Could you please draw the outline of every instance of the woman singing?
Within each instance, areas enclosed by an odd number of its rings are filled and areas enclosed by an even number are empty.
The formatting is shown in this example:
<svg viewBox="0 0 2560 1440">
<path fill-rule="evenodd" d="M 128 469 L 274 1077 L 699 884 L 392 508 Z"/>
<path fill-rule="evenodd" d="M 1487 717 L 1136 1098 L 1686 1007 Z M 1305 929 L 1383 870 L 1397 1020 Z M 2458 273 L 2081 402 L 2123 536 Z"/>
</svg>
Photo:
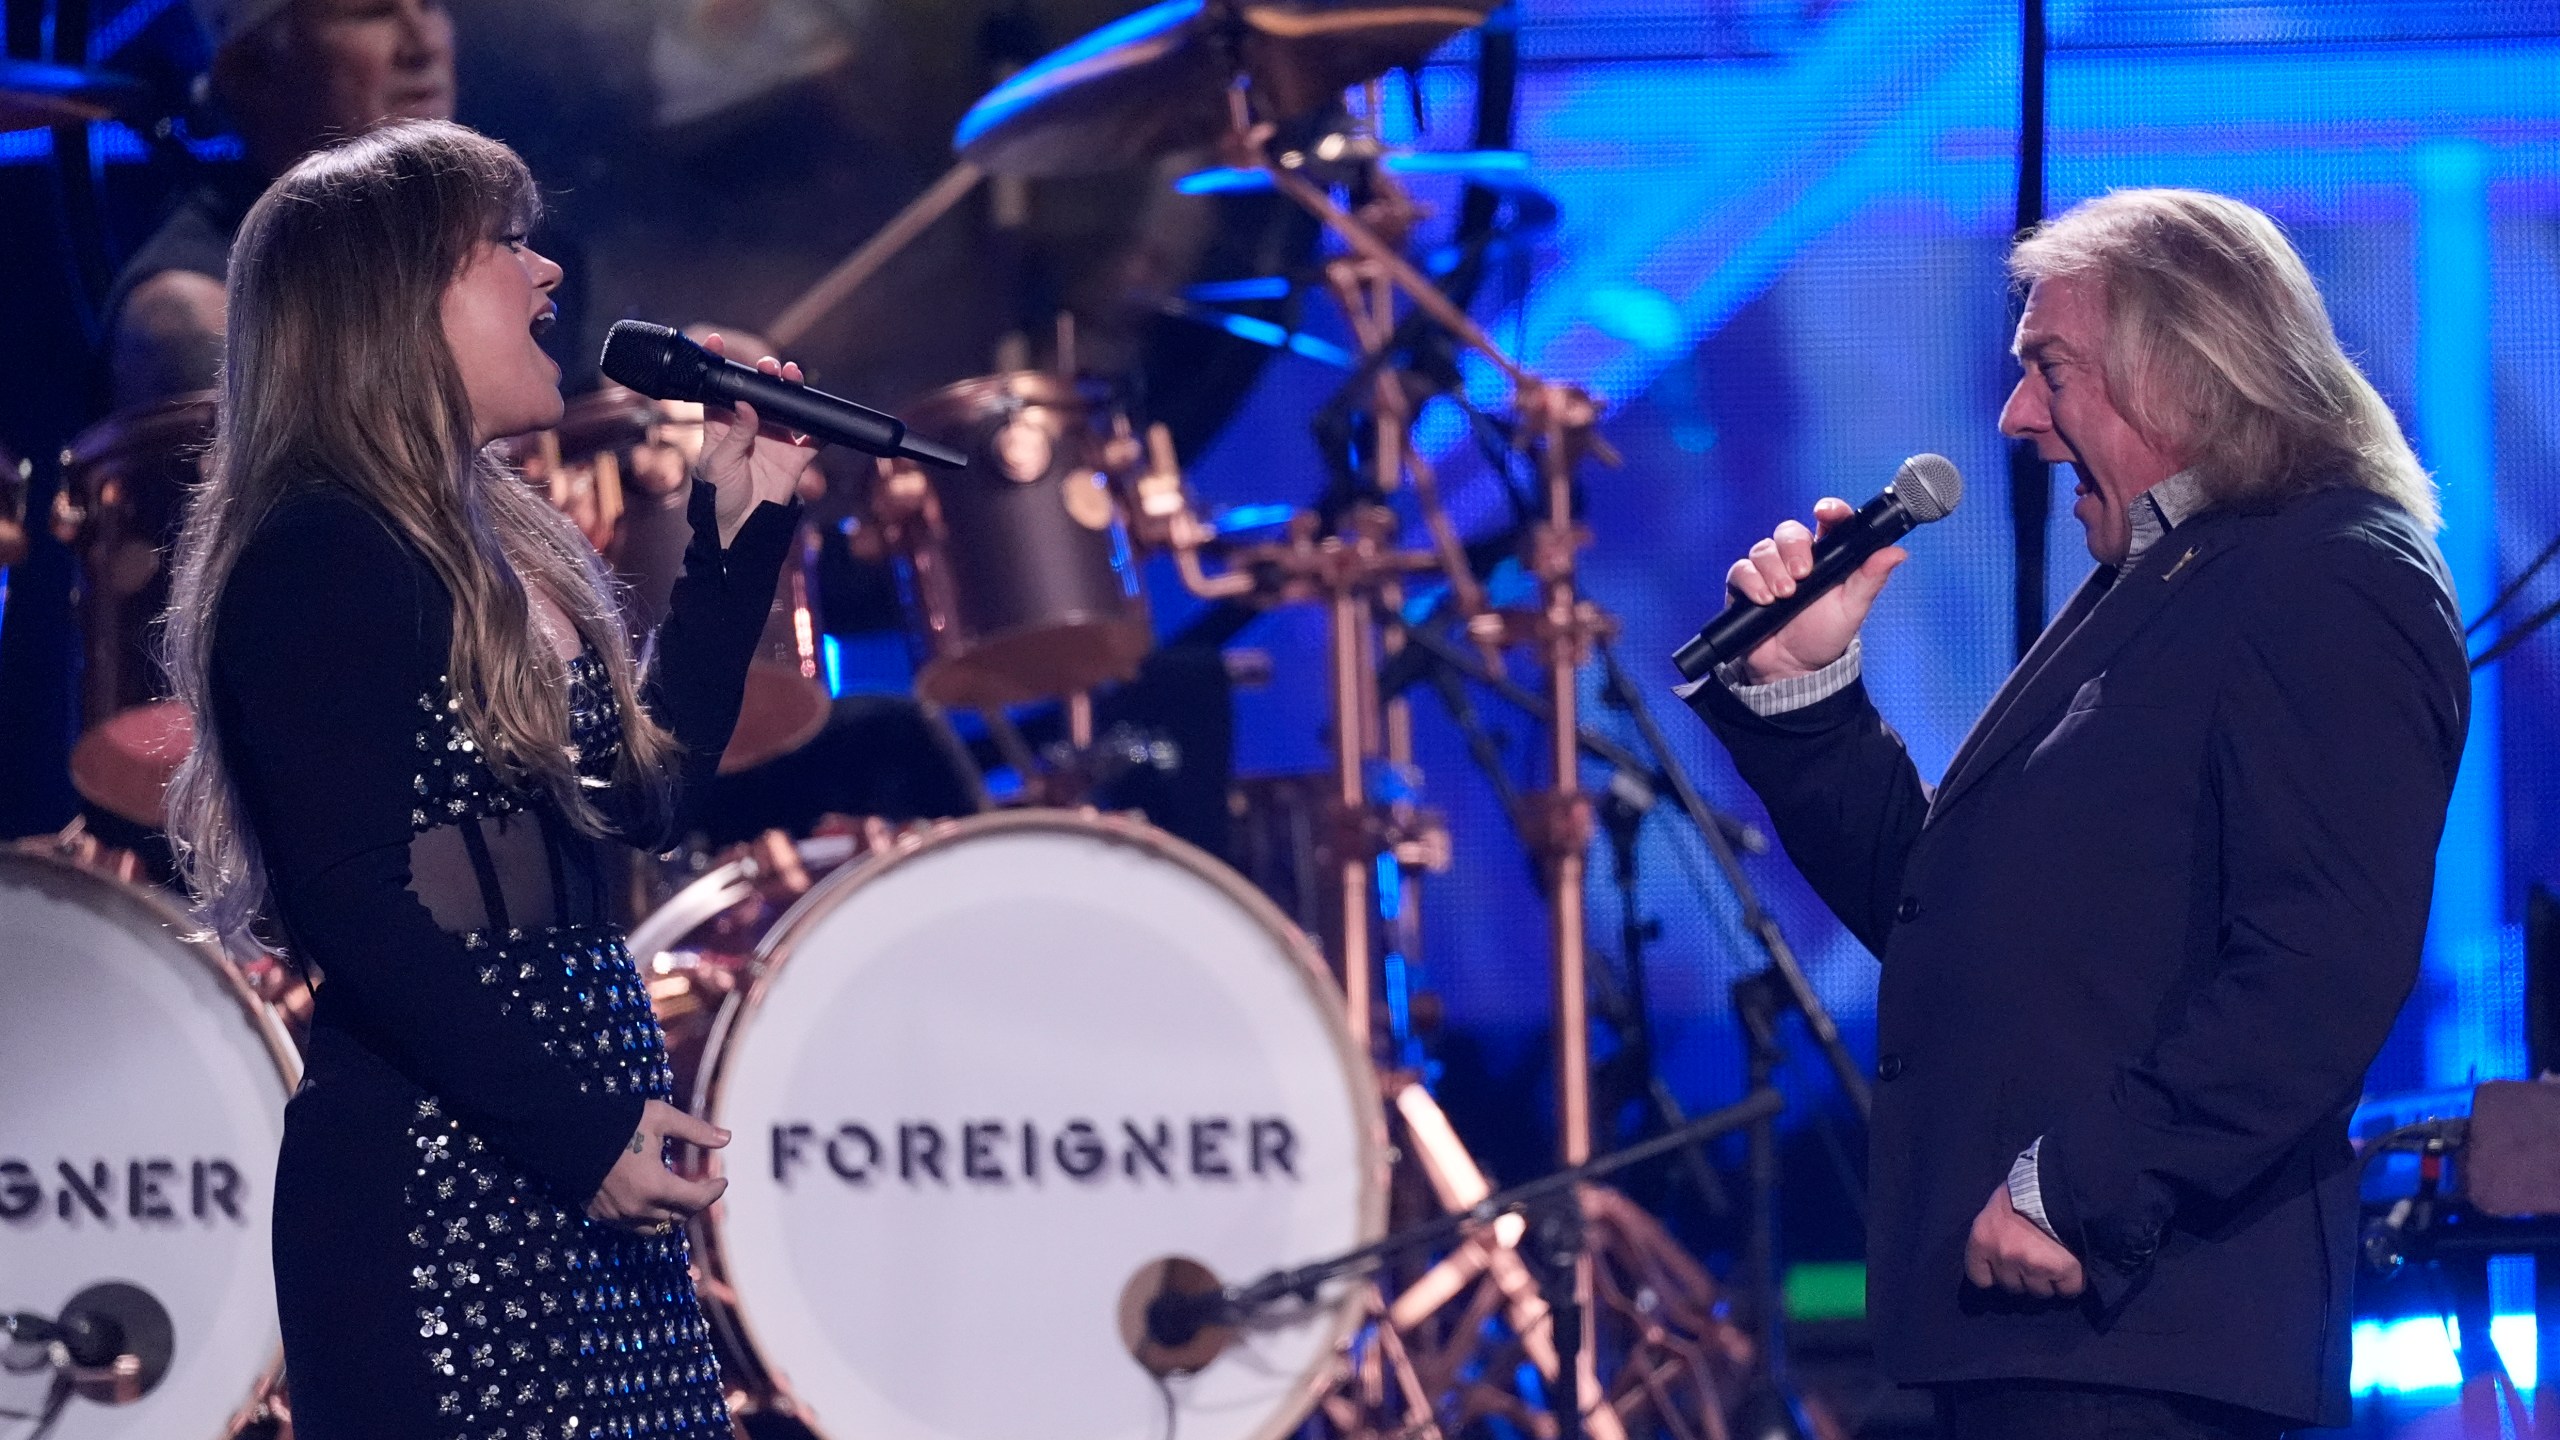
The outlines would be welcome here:
<svg viewBox="0 0 2560 1440">
<path fill-rule="evenodd" d="M 170 788 L 170 829 L 205 923 L 234 940 L 264 915 L 317 983 L 306 1079 L 289 1107 L 275 1195 L 275 1268 L 295 1420 L 303 1440 L 400 1436 L 528 1439 L 730 1433 L 681 1226 L 722 1190 L 667 1167 L 668 1141 L 716 1147 L 729 1137 L 674 1107 L 662 1037 L 609 910 L 608 843 L 660 848 L 679 832 L 682 797 L 711 774 L 737 716 L 745 671 L 797 519 L 792 487 L 813 454 L 740 410 L 712 417 L 688 508 L 694 535 L 645 672 L 591 549 L 487 451 L 491 441 L 558 423 L 558 369 L 538 348 L 561 269 L 524 245 L 537 196 L 523 163 L 506 147 L 448 123 L 393 125 L 302 160 L 247 215 L 232 260 L 218 442 L 182 534 L 166 635 L 166 666 L 195 719 L 197 745 Z"/>
</svg>

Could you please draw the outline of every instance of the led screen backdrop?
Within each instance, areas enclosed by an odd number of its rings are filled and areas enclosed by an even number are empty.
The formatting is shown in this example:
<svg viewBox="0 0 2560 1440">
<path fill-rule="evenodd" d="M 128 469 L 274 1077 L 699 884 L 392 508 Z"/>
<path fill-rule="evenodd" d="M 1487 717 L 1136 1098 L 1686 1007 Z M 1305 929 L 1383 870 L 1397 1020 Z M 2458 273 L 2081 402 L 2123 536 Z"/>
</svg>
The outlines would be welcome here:
<svg viewBox="0 0 2560 1440">
<path fill-rule="evenodd" d="M 1519 140 L 1560 218 L 1526 243 L 1492 328 L 1537 370 L 1590 385 L 1613 402 L 1606 429 L 1627 465 L 1589 475 L 1589 591 L 1625 621 L 1622 655 L 1658 692 L 1672 677 L 1663 657 L 1718 605 L 1721 570 L 1771 524 L 1827 493 L 1863 499 L 1912 451 L 1937 450 L 1958 463 L 1972 487 L 1960 513 L 1921 536 L 1870 627 L 1869 681 L 1928 775 L 1940 770 L 2009 664 L 2011 550 L 1997 409 L 2014 377 L 2002 259 L 2014 203 L 2019 38 L 2016 6 L 2004 3 L 1620 4 L 1533 0 L 1522 9 Z M 2306 253 L 2339 327 L 2441 476 L 2467 614 L 2560 532 L 2560 257 L 2551 216 L 2560 167 L 2560 5 L 2055 5 L 2052 11 L 2050 209 L 2118 185 L 2189 185 L 2235 194 L 2276 214 Z M 2519 1073 L 2520 894 L 2560 869 L 2560 774 L 2547 745 L 2555 712 L 2554 637 L 2529 643 L 2479 686 L 2481 716 L 2443 863 L 2443 896 L 2425 980 L 2373 1078 L 2377 1092 Z M 1462 1056 L 1503 1078 L 1512 1099 L 1541 1084 L 1548 995 L 1543 920 L 1520 852 L 1436 701 L 1420 699 L 1429 799 L 1450 813 L 1460 858 L 1425 897 L 1427 984 L 1445 997 Z M 1741 1062 L 1725 987 L 1757 962 L 1694 837 L 1660 814 L 1641 830 L 1639 902 L 1663 927 L 1648 968 L 1667 1077 L 1693 1106 L 1733 1094 Z M 1335 383 L 1315 362 L 1286 357 L 1194 471 L 1201 488 L 1229 502 L 1299 497 L 1316 483 L 1303 416 Z M 1241 713 L 1249 770 L 1319 766 L 1313 617 L 1281 616 L 1247 637 L 1276 650 L 1283 683 Z M 1777 856 L 1750 865 L 1860 1053 L 1871 1045 L 1874 968 Z M 1499 489 L 1444 404 L 1423 429 L 1478 525 L 1500 519 Z M 1424 77 L 1425 147 L 1463 144 L 1472 76 L 1464 42 Z M 1749 814 L 1752 803 L 1701 730 L 1664 702 L 1674 739 L 1717 803 Z M 2088 566 L 2064 493 L 2048 541 L 2054 607 Z M 1593 933 L 1614 954 L 1620 899 L 1605 846 L 1593 856 Z M 1533 776 L 1534 735 L 1506 717 L 1515 775 Z M 1592 723 L 1632 740 L 1586 678 Z M 1799 1105 L 1828 1088 L 1799 1054 Z M 1535 1163 L 1537 1147 L 1489 1135 L 1514 1163 Z M 1504 388 L 1480 366 L 1476 399 L 1499 406 Z M 2105 885 L 2106 876 L 2054 875 L 2055 885 Z M 2516 609 L 2548 602 L 2547 580 Z"/>
</svg>

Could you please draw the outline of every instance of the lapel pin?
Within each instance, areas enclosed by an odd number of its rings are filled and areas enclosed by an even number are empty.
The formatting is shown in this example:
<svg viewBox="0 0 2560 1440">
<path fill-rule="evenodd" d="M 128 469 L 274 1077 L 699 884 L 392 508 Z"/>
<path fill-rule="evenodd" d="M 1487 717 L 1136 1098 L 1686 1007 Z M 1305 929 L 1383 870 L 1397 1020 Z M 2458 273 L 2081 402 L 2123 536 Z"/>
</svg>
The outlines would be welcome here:
<svg viewBox="0 0 2560 1440">
<path fill-rule="evenodd" d="M 2198 547 L 2190 546 L 2181 556 L 2161 577 L 2164 583 L 2174 578 L 2198 552 Z"/>
</svg>

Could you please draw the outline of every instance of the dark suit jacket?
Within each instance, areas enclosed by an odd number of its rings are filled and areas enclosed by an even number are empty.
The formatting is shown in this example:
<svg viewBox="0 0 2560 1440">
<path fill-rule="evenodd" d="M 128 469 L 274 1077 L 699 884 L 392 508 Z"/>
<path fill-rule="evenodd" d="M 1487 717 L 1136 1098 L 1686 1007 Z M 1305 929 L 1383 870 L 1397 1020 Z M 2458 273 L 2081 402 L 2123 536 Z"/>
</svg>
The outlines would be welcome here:
<svg viewBox="0 0 2560 1440">
<path fill-rule="evenodd" d="M 1881 1360 L 1900 1382 L 2036 1377 L 2198 1394 L 2323 1426 L 2347 1424 L 2350 1302 L 2356 1251 L 2356 1183 L 2345 1129 L 2361 1080 L 2417 975 L 2440 833 L 2465 732 L 2469 687 L 2457 613 L 2440 555 L 2405 512 L 2361 490 L 2329 489 L 2263 513 L 2206 512 L 2169 533 L 2123 574 L 2097 570 L 2005 684 L 1932 794 L 1860 685 L 1808 708 L 1764 720 L 1711 680 L 1691 698 L 1766 804 L 1791 857 L 1846 926 L 1883 960 L 1870 1184 L 1869 1305 Z M 2041 1189 L 2055 1229 L 2083 1263 L 2091 1289 L 2079 1302 L 2025 1301 L 1967 1285 L 1961 1262 L 1969 1226 L 2024 1147 L 2041 1135 Z"/>
</svg>

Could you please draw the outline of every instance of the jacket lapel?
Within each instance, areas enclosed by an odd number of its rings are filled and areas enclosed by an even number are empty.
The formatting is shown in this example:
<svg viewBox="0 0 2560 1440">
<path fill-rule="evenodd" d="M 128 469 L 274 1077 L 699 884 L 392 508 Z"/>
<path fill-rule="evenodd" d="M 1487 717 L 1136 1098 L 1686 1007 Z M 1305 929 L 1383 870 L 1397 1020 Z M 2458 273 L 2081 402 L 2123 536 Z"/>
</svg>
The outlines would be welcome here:
<svg viewBox="0 0 2560 1440">
<path fill-rule="evenodd" d="M 1932 823 L 2024 740 L 2047 729 L 2045 722 L 2181 591 L 2183 583 L 2235 538 L 2235 529 L 2219 515 L 2205 515 L 2165 535 L 2128 570 L 2107 585 L 2103 568 L 2092 573 L 2018 666 L 1963 743 L 1933 797 L 1926 823 Z"/>
<path fill-rule="evenodd" d="M 2046 668 L 2064 641 L 2074 633 L 2110 589 L 2115 573 L 2105 566 L 2093 569 L 2007 677 L 1961 743 L 1933 796 L 1932 813 L 1970 772 L 1973 761 L 2001 719 L 2011 711 L 2030 680 Z"/>
</svg>

